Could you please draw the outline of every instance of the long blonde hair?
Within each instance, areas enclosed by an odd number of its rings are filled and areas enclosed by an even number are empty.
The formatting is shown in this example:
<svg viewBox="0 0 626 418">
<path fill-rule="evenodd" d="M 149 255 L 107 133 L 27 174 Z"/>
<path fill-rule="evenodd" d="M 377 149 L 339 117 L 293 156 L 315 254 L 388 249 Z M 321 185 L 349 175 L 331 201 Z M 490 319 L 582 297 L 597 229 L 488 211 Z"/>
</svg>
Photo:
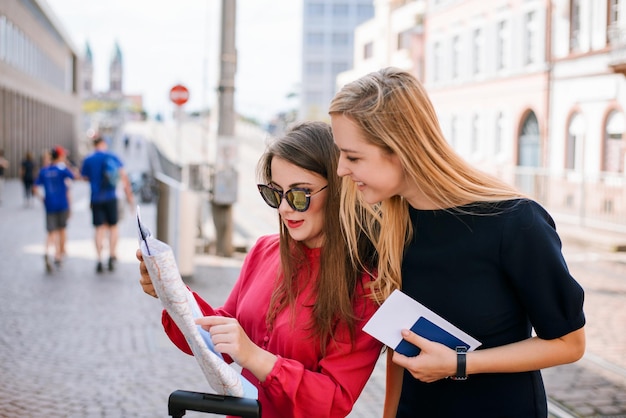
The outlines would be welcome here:
<svg viewBox="0 0 626 418">
<path fill-rule="evenodd" d="M 423 86 L 413 75 L 405 71 L 389 67 L 369 74 L 344 86 L 331 101 L 329 113 L 347 117 L 357 124 L 366 141 L 398 157 L 408 180 L 438 207 L 442 209 L 458 207 L 473 202 L 493 202 L 524 197 L 521 193 L 508 184 L 473 167 L 454 151 L 442 134 L 434 108 Z M 401 269 L 404 250 L 413 233 L 408 214 L 408 202 L 400 196 L 394 196 L 375 205 L 369 205 L 361 200 L 361 195 L 351 180 L 344 177 L 341 204 L 341 218 L 343 228 L 352 249 L 357 248 L 356 239 L 364 232 L 373 241 L 378 252 L 378 277 L 374 293 L 377 298 L 384 299 L 395 289 L 401 288 Z M 353 262 L 362 265 L 357 252 L 351 251 Z M 368 220 L 362 221 L 364 215 Z"/>
</svg>

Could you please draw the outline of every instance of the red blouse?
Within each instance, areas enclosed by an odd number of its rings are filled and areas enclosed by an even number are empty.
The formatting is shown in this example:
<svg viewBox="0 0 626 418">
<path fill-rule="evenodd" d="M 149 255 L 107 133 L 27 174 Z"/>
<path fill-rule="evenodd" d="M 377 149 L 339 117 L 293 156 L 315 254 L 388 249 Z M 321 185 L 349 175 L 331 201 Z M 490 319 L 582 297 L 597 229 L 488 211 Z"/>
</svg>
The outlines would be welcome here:
<svg viewBox="0 0 626 418">
<path fill-rule="evenodd" d="M 268 331 L 265 320 L 276 275 L 280 268 L 279 235 L 269 235 L 260 238 L 248 254 L 243 264 L 239 278 L 223 307 L 214 309 L 194 293 L 204 315 L 218 315 L 236 318 L 252 341 L 260 347 L 278 356 L 278 360 L 264 382 L 260 382 L 245 368 L 241 373 L 258 388 L 263 418 L 283 417 L 330 418 L 348 415 L 370 376 L 381 351 L 382 344 L 361 330 L 363 326 L 376 310 L 377 306 L 370 298 L 366 297 L 364 287 L 358 286 L 358 296 L 355 300 L 354 312 L 358 317 L 355 345 L 351 344 L 348 329 L 340 324 L 336 329 L 335 340 L 328 343 L 325 354 L 322 358 L 317 340 L 312 340 L 306 329 L 311 317 L 313 301 L 314 281 L 308 278 L 316 276 L 319 267 L 320 249 L 305 249 L 310 268 L 299 270 L 299 278 L 306 286 L 297 299 L 295 319 L 292 321 L 290 310 L 284 310 L 277 316 L 273 329 Z M 162 319 L 165 330 L 172 342 L 184 352 L 191 354 L 190 348 L 179 330 L 164 309 Z M 365 274 L 362 278 L 364 284 L 372 279 Z"/>
</svg>

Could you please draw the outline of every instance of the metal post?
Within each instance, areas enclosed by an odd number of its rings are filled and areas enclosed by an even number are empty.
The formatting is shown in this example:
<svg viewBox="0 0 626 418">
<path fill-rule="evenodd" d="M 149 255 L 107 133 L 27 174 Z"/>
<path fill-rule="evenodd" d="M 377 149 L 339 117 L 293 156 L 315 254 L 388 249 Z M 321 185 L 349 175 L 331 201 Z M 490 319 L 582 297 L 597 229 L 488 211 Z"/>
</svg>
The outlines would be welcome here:
<svg viewBox="0 0 626 418">
<path fill-rule="evenodd" d="M 218 90 L 218 139 L 222 144 L 218 144 L 218 149 L 214 185 L 214 193 L 212 203 L 212 211 L 216 234 L 216 251 L 218 255 L 230 257 L 234 251 L 232 242 L 233 232 L 232 205 L 236 199 L 236 192 L 237 182 L 231 180 L 237 177 L 232 155 L 236 149 L 236 145 L 234 137 L 235 124 L 234 101 L 234 83 L 236 68 L 235 30 L 236 24 L 236 0 L 222 0 L 221 40 L 220 61 L 220 78 Z"/>
<path fill-rule="evenodd" d="M 185 160 L 183 149 L 182 124 L 182 120 L 183 114 L 182 105 L 175 105 L 176 107 L 175 113 L 176 123 L 176 134 L 177 152 L 178 162 L 180 165 L 181 173 L 180 182 L 184 185 L 188 185 L 188 173 L 187 164 Z"/>
</svg>

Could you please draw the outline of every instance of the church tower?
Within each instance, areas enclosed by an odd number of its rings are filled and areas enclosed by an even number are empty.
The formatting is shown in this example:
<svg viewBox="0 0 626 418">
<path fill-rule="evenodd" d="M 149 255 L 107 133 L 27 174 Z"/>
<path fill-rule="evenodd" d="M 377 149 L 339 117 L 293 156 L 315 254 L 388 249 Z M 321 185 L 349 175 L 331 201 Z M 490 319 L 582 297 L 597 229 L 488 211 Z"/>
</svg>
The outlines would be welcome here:
<svg viewBox="0 0 626 418">
<path fill-rule="evenodd" d="M 122 54 L 118 43 L 116 40 L 111 60 L 109 70 L 109 94 L 114 97 L 117 96 L 121 97 L 123 93 L 123 65 Z"/>
<path fill-rule="evenodd" d="M 92 53 L 89 42 L 86 42 L 85 47 L 85 53 L 84 58 L 81 63 L 81 83 L 82 81 L 81 91 L 82 97 L 91 97 L 93 94 L 93 70 L 94 70 Z"/>
</svg>

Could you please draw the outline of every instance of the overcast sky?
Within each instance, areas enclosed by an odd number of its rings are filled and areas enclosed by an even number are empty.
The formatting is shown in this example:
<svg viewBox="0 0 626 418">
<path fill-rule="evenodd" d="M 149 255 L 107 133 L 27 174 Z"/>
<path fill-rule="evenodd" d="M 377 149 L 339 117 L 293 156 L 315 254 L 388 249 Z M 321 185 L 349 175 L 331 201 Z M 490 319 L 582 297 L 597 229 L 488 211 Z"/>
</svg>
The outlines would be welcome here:
<svg viewBox="0 0 626 418">
<path fill-rule="evenodd" d="M 169 89 L 180 82 L 190 90 L 190 98 L 185 110 L 198 110 L 203 107 L 216 107 L 215 91 L 219 75 L 219 55 L 221 0 L 46 0 L 80 54 L 84 54 L 86 41 L 90 44 L 94 60 L 95 91 L 105 91 L 108 87 L 108 67 L 115 43 L 119 43 L 124 59 L 124 91 L 128 94 L 142 94 L 145 107 L 149 114 L 161 113 L 165 116 L 172 113 L 173 106 L 169 100 Z M 265 121 L 278 112 L 297 106 L 297 99 L 285 99 L 290 92 L 298 92 L 301 66 L 301 0 L 238 0 L 237 5 L 237 23 L 236 42 L 238 53 L 238 65 L 236 77 L 235 106 L 238 113 Z"/>
</svg>

